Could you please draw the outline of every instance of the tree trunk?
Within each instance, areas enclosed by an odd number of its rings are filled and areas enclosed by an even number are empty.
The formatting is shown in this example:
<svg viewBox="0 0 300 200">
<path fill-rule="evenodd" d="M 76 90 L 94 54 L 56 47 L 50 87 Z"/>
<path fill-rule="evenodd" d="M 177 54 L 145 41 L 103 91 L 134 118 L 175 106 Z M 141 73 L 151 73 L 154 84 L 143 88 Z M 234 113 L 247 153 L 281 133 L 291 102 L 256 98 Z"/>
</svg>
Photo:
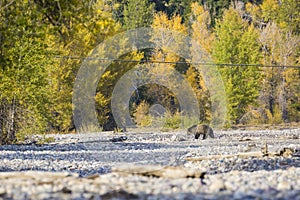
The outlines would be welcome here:
<svg viewBox="0 0 300 200">
<path fill-rule="evenodd" d="M 286 84 L 286 78 L 284 73 L 285 71 L 285 67 L 283 67 L 281 75 L 282 76 L 281 78 L 281 82 L 279 98 L 279 103 L 281 111 L 281 117 L 283 121 L 283 122 L 287 122 L 288 121 L 288 117 L 287 102 L 287 94 L 285 86 Z"/>
<path fill-rule="evenodd" d="M 0 103 L 0 145 L 3 145 L 3 135 L 4 137 L 3 132 L 4 117 L 4 111 L 3 106 L 1 101 Z"/>
<path fill-rule="evenodd" d="M 9 144 L 13 142 L 15 140 L 16 136 L 15 137 L 16 129 L 16 101 L 15 97 L 14 97 L 11 103 L 6 105 L 7 112 L 4 113 L 4 119 L 5 129 L 2 134 L 3 134 L 3 138 L 2 143 Z"/>
</svg>

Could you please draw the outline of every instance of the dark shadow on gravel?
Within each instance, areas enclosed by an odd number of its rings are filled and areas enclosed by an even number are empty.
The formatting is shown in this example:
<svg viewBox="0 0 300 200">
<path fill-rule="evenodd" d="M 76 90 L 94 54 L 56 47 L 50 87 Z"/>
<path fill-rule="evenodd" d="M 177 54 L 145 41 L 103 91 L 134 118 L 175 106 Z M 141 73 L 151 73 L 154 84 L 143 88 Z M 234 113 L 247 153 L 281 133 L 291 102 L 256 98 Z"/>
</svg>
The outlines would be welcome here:
<svg viewBox="0 0 300 200">
<path fill-rule="evenodd" d="M 40 145 L 36 144 L 28 145 L 21 144 L 19 145 L 4 145 L 0 146 L 0 151 L 14 151 L 18 152 L 23 151 L 60 151 L 83 150 L 87 150 L 87 149 L 84 145 L 72 144 L 48 144 Z"/>
<path fill-rule="evenodd" d="M 17 170 L 10 168 L 0 168 L 0 173 L 3 172 L 19 172 L 32 171 L 49 172 L 63 172 L 72 173 L 76 173 L 80 176 L 78 177 L 86 177 L 91 175 L 100 174 L 106 174 L 111 172 L 111 167 L 109 166 L 105 166 L 100 168 L 95 169 L 85 170 L 65 170 L 67 169 L 61 170 L 47 170 L 41 167 L 34 167 L 22 168 L 21 170 Z"/>
<path fill-rule="evenodd" d="M 196 148 L 201 147 L 201 144 L 197 145 L 189 145 L 185 146 L 181 144 L 162 144 L 158 143 L 136 142 L 109 142 L 105 141 L 107 142 L 82 142 L 75 144 L 52 144 L 36 145 L 38 144 L 30 145 L 4 145 L 0 146 L 0 151 L 56 151 L 66 151 L 97 150 L 105 151 L 122 150 L 150 150 L 161 149 L 176 148 L 180 149 L 185 148 L 188 146 L 190 148 Z"/>
<path fill-rule="evenodd" d="M 261 199 L 284 200 L 299 199 L 300 195 L 300 192 L 295 190 L 291 191 L 279 191 L 275 189 L 271 188 L 267 188 L 269 189 L 258 189 L 253 191 L 249 194 L 238 192 L 235 193 L 231 191 L 226 191 L 226 190 L 218 192 L 219 193 L 204 193 L 200 194 L 182 193 L 180 195 L 165 195 L 161 194 L 155 195 L 140 195 L 136 198 L 134 199 L 174 199 L 195 200 L 220 200 L 233 199 L 254 200 Z M 109 196 L 112 197 L 113 199 L 113 196 Z"/>
</svg>

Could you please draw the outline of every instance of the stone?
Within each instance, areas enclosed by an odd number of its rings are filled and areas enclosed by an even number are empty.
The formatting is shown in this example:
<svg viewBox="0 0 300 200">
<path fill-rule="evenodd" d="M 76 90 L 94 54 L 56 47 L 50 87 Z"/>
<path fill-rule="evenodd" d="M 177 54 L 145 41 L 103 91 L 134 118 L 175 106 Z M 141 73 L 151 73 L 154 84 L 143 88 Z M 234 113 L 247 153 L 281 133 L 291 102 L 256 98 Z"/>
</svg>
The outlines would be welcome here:
<svg viewBox="0 0 300 200">
<path fill-rule="evenodd" d="M 278 184 L 277 189 L 280 190 L 291 190 L 292 188 L 292 186 L 289 182 L 285 181 L 280 181 Z"/>
<path fill-rule="evenodd" d="M 171 140 L 172 141 L 186 141 L 187 140 L 185 136 L 184 135 L 180 135 L 178 134 L 176 135 L 172 135 Z"/>
<path fill-rule="evenodd" d="M 5 195 L 6 194 L 6 190 L 4 188 L 0 187 L 0 197 Z"/>
<path fill-rule="evenodd" d="M 214 181 L 213 181 L 210 186 L 211 187 L 209 187 L 212 192 L 218 192 L 226 189 L 225 185 L 223 180 L 219 179 L 218 179 Z"/>
<path fill-rule="evenodd" d="M 127 136 L 121 136 L 119 137 L 115 137 L 111 139 L 111 142 L 122 142 L 127 140 L 128 139 Z"/>
<path fill-rule="evenodd" d="M 102 195 L 101 196 L 102 199 L 139 199 L 139 196 L 135 194 L 130 193 L 124 190 L 112 190 L 114 191 L 110 191 Z"/>
</svg>

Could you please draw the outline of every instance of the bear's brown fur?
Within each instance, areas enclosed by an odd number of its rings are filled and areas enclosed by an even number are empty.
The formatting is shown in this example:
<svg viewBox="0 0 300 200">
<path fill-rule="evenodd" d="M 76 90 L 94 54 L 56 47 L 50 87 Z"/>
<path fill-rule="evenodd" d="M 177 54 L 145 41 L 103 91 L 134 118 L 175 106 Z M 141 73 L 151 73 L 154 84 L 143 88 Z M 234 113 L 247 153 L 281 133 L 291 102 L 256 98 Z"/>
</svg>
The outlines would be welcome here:
<svg viewBox="0 0 300 200">
<path fill-rule="evenodd" d="M 202 140 L 206 139 L 209 135 L 212 138 L 214 138 L 214 134 L 212 128 L 209 126 L 205 124 L 200 124 L 202 125 L 194 125 L 189 128 L 188 127 L 187 134 L 189 135 L 193 134 L 195 138 L 196 139 L 198 139 L 202 134 Z"/>
</svg>

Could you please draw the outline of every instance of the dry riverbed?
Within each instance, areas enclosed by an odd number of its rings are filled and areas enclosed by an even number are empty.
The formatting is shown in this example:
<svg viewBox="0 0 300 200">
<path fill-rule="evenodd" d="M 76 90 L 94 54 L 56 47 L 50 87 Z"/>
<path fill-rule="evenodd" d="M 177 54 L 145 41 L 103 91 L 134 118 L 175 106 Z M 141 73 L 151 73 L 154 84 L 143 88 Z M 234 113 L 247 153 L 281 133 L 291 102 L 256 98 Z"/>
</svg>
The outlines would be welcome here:
<svg viewBox="0 0 300 200">
<path fill-rule="evenodd" d="M 197 140 L 183 136 L 185 132 L 173 132 L 131 131 L 127 133 L 113 133 L 105 132 L 101 133 L 85 134 L 50 135 L 56 139 L 51 144 L 38 145 L 33 143 L 29 144 L 0 146 L 0 199 L 300 199 L 300 129 L 286 129 L 282 130 L 248 130 L 215 131 L 216 139 Z"/>
</svg>

